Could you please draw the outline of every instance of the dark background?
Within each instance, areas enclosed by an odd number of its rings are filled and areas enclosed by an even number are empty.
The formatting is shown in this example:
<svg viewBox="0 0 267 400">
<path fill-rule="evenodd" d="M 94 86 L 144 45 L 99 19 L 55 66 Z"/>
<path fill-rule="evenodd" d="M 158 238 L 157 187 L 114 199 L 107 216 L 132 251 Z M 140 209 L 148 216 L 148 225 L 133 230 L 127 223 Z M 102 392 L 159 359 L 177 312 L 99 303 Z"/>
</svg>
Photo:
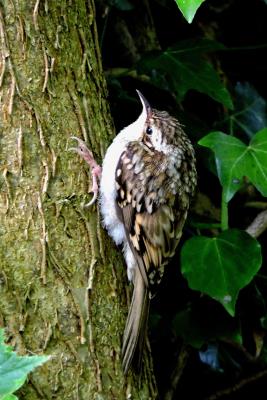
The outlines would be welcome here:
<svg viewBox="0 0 267 400">
<path fill-rule="evenodd" d="M 266 117 L 267 77 L 267 3 L 263 0 L 206 0 L 199 9 L 192 24 L 186 23 L 174 0 L 128 1 L 96 1 L 98 28 L 104 68 L 108 84 L 110 106 L 117 131 L 135 120 L 142 109 L 134 89 L 140 89 L 154 108 L 167 110 L 179 118 L 196 147 L 199 180 L 198 193 L 204 193 L 208 200 L 202 215 L 197 212 L 199 197 L 195 199 L 179 250 L 184 241 L 194 234 L 196 229 L 192 221 L 199 220 L 206 221 L 210 208 L 214 207 L 213 218 L 220 209 L 221 188 L 217 178 L 213 173 L 211 164 L 207 169 L 207 160 L 210 156 L 196 145 L 198 139 L 214 129 L 219 128 L 227 133 L 228 126 L 223 122 L 230 112 L 206 95 L 190 89 L 181 102 L 177 102 L 172 92 L 155 86 L 138 74 L 137 66 L 147 52 L 162 51 L 183 40 L 205 38 L 218 41 L 226 46 L 226 50 L 206 55 L 231 93 L 236 108 L 240 101 L 236 89 L 238 84 L 247 85 L 254 90 L 255 101 L 262 97 L 264 111 Z M 241 291 L 238 301 L 236 319 L 229 317 L 220 305 L 211 299 L 189 289 L 185 280 L 179 272 L 179 253 L 166 274 L 159 292 L 153 301 L 150 319 L 150 335 L 157 379 L 162 398 L 171 385 L 172 374 L 176 367 L 181 353 L 185 349 L 187 357 L 182 376 L 172 398 L 183 400 L 188 398 L 207 399 L 221 399 L 266 398 L 267 370 L 265 351 L 265 331 L 260 323 L 266 314 L 265 301 L 267 290 L 265 282 L 256 280 Z M 197 325 L 211 331 L 218 325 L 218 331 L 224 326 L 237 325 L 241 330 L 243 343 L 238 348 L 232 340 L 218 336 L 212 340 L 206 340 L 200 350 L 205 351 L 214 345 L 216 352 L 208 363 L 201 362 L 198 349 L 184 343 L 174 325 L 175 315 L 189 307 L 193 310 L 193 317 Z M 243 230 L 259 211 L 245 207 L 247 200 L 263 201 L 258 192 L 250 187 L 235 196 L 229 207 L 230 225 Z M 235 135 L 245 141 L 249 140 L 241 129 L 236 129 Z M 266 233 L 259 239 L 266 254 Z M 257 347 L 261 345 L 261 357 L 257 356 Z M 267 266 L 263 266 L 262 271 L 263 276 Z M 204 234 L 212 234 L 208 229 Z"/>
</svg>

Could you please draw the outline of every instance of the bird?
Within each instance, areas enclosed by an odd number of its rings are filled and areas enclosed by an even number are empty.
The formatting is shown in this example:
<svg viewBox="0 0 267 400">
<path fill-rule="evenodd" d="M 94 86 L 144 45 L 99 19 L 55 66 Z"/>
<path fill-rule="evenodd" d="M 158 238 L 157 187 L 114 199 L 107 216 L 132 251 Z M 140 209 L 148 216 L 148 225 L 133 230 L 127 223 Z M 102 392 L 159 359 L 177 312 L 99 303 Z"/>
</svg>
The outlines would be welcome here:
<svg viewBox="0 0 267 400">
<path fill-rule="evenodd" d="M 129 280 L 133 285 L 132 297 L 124 332 L 121 351 L 123 371 L 126 375 L 132 366 L 140 370 L 144 345 L 147 329 L 150 301 L 156 294 L 163 276 L 165 268 L 174 255 L 182 234 L 190 203 L 195 191 L 197 180 L 195 152 L 192 144 L 178 120 L 167 112 L 152 108 L 141 92 L 137 90 L 142 106 L 142 112 L 135 121 L 121 130 L 114 139 L 106 151 L 101 168 L 94 159 L 92 153 L 81 139 L 77 137 L 71 137 L 78 141 L 78 146 L 73 149 L 90 165 L 93 183 L 92 187 L 93 197 L 89 205 L 93 204 L 98 196 L 103 226 L 117 245 L 121 245 L 127 268 L 127 275 Z"/>
</svg>

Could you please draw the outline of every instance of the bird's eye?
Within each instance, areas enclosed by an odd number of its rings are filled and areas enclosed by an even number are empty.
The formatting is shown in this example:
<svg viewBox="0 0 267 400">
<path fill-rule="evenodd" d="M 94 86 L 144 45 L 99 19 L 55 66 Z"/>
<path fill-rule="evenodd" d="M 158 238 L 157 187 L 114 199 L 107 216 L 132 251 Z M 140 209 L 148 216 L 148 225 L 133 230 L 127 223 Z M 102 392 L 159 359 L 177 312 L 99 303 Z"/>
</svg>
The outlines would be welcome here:
<svg viewBox="0 0 267 400">
<path fill-rule="evenodd" d="M 153 132 L 152 128 L 149 126 L 148 126 L 146 130 L 146 134 L 151 135 Z"/>
</svg>

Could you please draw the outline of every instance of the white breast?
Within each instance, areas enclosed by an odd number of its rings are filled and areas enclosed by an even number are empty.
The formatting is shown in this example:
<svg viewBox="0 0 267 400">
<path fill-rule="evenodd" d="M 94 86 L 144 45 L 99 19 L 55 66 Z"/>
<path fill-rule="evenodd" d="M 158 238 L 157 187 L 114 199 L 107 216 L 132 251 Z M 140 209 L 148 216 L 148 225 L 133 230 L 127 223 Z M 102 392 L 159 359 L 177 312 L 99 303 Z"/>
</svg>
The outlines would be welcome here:
<svg viewBox="0 0 267 400">
<path fill-rule="evenodd" d="M 124 241 L 125 237 L 124 226 L 120 221 L 117 215 L 116 206 L 116 198 L 115 175 L 116 168 L 120 157 L 125 148 L 125 143 L 120 143 L 117 136 L 112 143 L 108 149 L 104 158 L 102 168 L 102 173 L 100 187 L 100 208 L 103 220 L 103 225 L 107 230 L 109 235 L 112 237 L 116 244 L 120 244 Z"/>
<path fill-rule="evenodd" d="M 116 204 L 115 172 L 121 155 L 129 142 L 138 140 L 142 135 L 146 117 L 146 111 L 143 109 L 142 113 L 136 121 L 124 129 L 117 135 L 108 149 L 104 158 L 102 168 L 102 175 L 100 185 L 100 208 L 103 220 L 103 224 L 106 229 L 117 245 L 126 241 L 124 226 L 117 215 Z"/>
</svg>

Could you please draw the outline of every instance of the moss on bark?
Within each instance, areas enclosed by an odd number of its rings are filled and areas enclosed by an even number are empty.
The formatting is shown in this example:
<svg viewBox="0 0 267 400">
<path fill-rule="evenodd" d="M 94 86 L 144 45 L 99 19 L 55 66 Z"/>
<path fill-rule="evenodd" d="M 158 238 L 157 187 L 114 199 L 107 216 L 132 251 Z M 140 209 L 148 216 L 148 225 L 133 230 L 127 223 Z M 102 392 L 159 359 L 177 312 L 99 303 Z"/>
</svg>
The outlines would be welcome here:
<svg viewBox="0 0 267 400">
<path fill-rule="evenodd" d="M 0 310 L 0 324 L 6 327 L 7 336 L 19 353 L 51 354 L 53 359 L 34 372 L 19 394 L 22 399 L 126 399 L 152 399 L 156 397 L 154 378 L 149 368 L 149 357 L 145 365 L 145 371 L 140 383 L 135 376 L 124 377 L 121 370 L 120 349 L 127 309 L 125 298 L 125 274 L 121 256 L 100 226 L 99 213 L 96 205 L 89 210 L 82 206 L 89 201 L 90 175 L 86 166 L 75 154 L 67 151 L 71 145 L 70 136 L 74 134 L 86 140 L 98 160 L 102 159 L 105 150 L 113 135 L 113 126 L 106 98 L 107 92 L 101 64 L 95 20 L 94 4 L 91 0 L 51 1 L 6 0 L 0 3 L 0 48 L 1 52 L 0 77 Z"/>
</svg>

